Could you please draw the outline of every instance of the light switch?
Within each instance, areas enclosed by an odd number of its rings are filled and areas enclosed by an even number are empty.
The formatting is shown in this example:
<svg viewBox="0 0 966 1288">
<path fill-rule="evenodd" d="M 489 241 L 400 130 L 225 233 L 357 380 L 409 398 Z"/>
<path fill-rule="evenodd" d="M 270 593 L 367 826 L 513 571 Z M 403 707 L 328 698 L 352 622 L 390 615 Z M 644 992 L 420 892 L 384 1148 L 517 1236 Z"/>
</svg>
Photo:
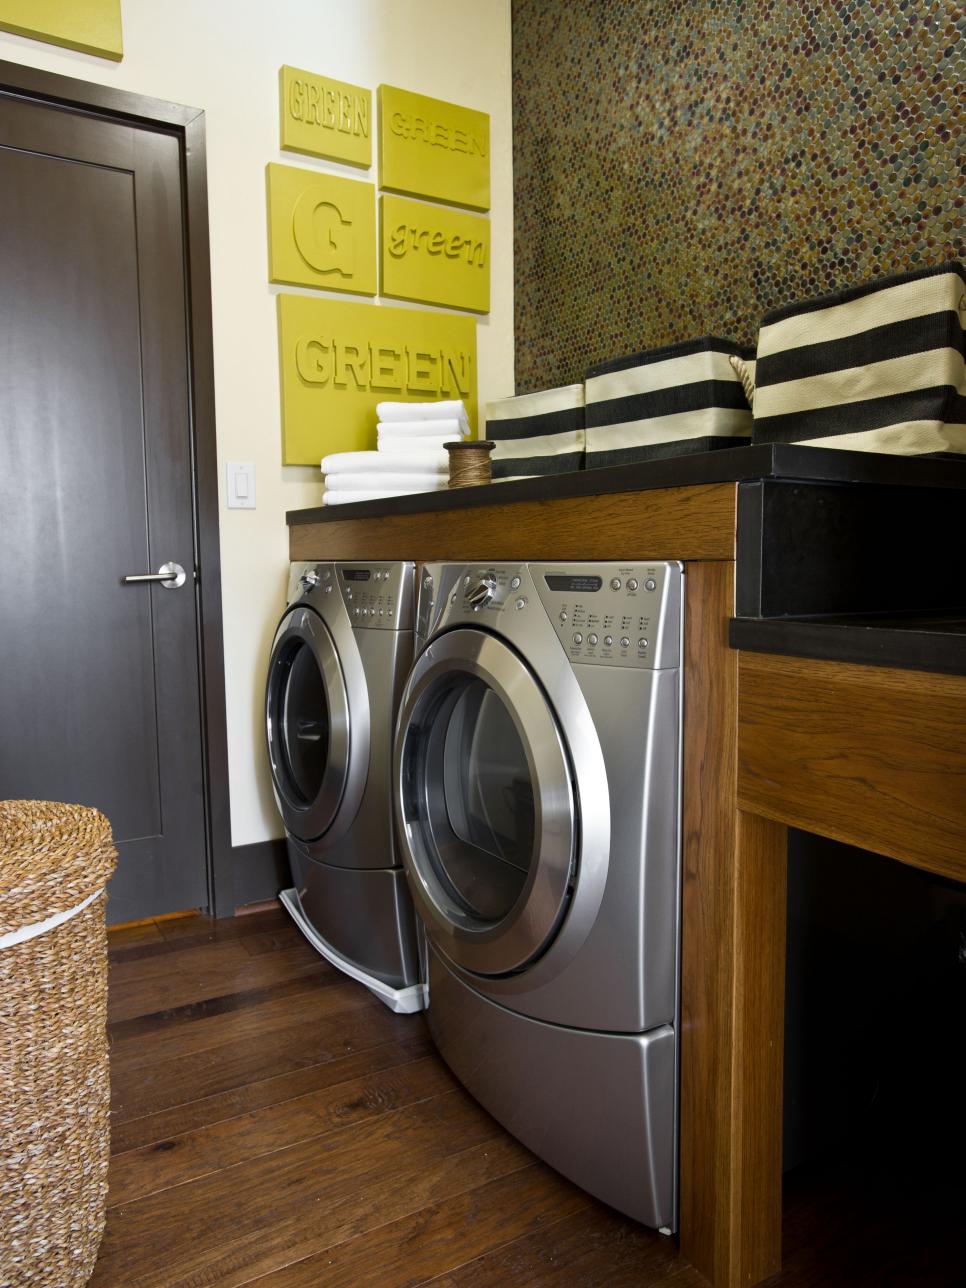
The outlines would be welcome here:
<svg viewBox="0 0 966 1288">
<path fill-rule="evenodd" d="M 253 462 L 227 462 L 227 503 L 229 508 L 255 508 L 255 468 Z"/>
</svg>

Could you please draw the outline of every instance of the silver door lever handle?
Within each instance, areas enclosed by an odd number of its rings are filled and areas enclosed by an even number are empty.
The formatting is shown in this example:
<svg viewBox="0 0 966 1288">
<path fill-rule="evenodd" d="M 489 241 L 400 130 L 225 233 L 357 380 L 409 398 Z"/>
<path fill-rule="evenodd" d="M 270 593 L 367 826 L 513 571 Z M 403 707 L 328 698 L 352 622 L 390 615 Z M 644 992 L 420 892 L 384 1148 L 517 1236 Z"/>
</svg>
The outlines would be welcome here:
<svg viewBox="0 0 966 1288">
<path fill-rule="evenodd" d="M 125 576 L 121 579 L 125 584 L 132 583 L 159 583 L 162 587 L 172 589 L 179 588 L 186 582 L 186 572 L 182 566 L 173 562 L 166 562 L 159 568 L 158 573 L 130 575 Z"/>
</svg>

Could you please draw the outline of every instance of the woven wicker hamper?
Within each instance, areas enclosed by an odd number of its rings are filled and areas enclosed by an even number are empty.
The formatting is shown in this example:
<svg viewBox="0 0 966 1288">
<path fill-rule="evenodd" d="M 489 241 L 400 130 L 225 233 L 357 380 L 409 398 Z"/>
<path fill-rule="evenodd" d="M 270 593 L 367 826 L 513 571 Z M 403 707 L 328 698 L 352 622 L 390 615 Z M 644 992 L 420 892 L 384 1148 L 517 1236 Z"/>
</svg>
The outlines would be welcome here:
<svg viewBox="0 0 966 1288">
<path fill-rule="evenodd" d="M 0 1286 L 66 1288 L 85 1284 L 93 1271 L 104 1226 L 109 1152 L 109 1079 L 106 1028 L 107 972 L 104 887 L 115 866 L 116 856 L 107 819 L 91 808 L 38 801 L 0 802 Z"/>
</svg>

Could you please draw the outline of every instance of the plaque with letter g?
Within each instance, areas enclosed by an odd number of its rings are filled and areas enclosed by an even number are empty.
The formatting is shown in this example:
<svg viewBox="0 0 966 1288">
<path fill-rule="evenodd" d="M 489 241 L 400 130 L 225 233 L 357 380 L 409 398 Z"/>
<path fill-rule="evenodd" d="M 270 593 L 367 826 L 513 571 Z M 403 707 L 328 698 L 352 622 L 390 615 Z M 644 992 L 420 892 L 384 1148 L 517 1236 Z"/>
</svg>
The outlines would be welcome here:
<svg viewBox="0 0 966 1288">
<path fill-rule="evenodd" d="M 271 162 L 267 167 L 269 219 L 270 281 L 366 295 L 376 294 L 375 193 L 371 184 Z"/>
</svg>

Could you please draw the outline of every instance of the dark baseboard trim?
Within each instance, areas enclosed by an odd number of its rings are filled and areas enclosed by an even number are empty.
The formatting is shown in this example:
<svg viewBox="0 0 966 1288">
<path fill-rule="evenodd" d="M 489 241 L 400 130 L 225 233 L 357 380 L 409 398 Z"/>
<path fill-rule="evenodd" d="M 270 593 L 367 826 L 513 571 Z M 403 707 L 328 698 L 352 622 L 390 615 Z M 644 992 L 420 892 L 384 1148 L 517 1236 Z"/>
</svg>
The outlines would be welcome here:
<svg viewBox="0 0 966 1288">
<path fill-rule="evenodd" d="M 275 899 L 280 890 L 290 885 L 290 875 L 285 838 L 276 838 L 246 845 L 231 847 L 231 858 L 235 910 L 249 904 Z"/>
</svg>

